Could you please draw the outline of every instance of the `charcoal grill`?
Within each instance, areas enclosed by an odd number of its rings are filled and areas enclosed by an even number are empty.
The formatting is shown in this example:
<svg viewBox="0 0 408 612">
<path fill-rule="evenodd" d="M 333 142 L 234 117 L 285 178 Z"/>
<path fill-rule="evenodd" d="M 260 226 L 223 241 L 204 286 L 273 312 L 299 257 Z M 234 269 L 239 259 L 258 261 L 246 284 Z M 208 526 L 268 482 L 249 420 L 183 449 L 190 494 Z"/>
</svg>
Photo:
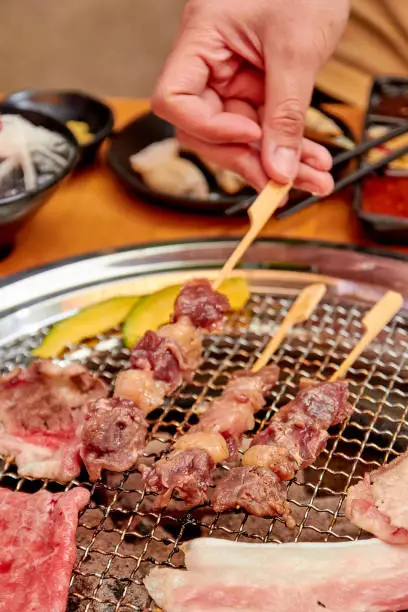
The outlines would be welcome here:
<svg viewBox="0 0 408 612">
<path fill-rule="evenodd" d="M 274 358 L 281 368 L 281 378 L 266 408 L 256 415 L 256 431 L 263 428 L 273 413 L 294 396 L 301 376 L 323 380 L 329 376 L 362 334 L 361 317 L 388 288 L 404 293 L 405 308 L 388 326 L 350 370 L 349 376 L 354 413 L 348 422 L 334 430 L 327 447 L 314 466 L 298 474 L 289 487 L 289 498 L 298 527 L 291 532 L 279 520 L 254 518 L 240 512 L 217 515 L 207 505 L 186 513 L 176 501 L 160 513 L 152 511 L 154 497 L 144 493 L 138 473 L 107 474 L 94 486 L 86 480 L 86 474 L 65 488 L 80 484 L 92 491 L 92 502 L 81 515 L 77 536 L 77 559 L 72 577 L 68 610 L 104 612 L 150 609 L 151 603 L 141 581 L 154 564 L 182 568 L 183 558 L 179 548 L 182 542 L 201 535 L 251 542 L 349 541 L 369 536 L 347 523 L 343 515 L 345 491 L 364 474 L 405 451 L 408 445 L 408 363 L 408 260 L 386 258 L 377 254 L 308 243 L 277 241 L 259 241 L 248 252 L 244 268 L 253 292 L 247 309 L 230 317 L 221 335 L 205 339 L 205 355 L 192 383 L 185 386 L 150 416 L 151 430 L 146 456 L 147 462 L 166 450 L 172 440 L 196 422 L 203 400 L 220 393 L 233 370 L 251 366 L 289 309 L 298 292 L 310 282 L 323 281 L 328 285 L 327 295 L 306 324 L 292 331 Z M 4 372 L 29 361 L 30 349 L 37 345 L 50 324 L 80 307 L 112 295 L 147 292 L 194 275 L 215 276 L 215 268 L 225 260 L 235 245 L 231 240 L 143 247 L 95 255 L 6 280 L 0 288 L 0 364 Z M 110 383 L 128 361 L 128 352 L 122 348 L 117 330 L 86 343 L 68 348 L 61 360 L 80 360 Z M 1 486 L 32 492 L 44 487 L 54 492 L 65 489 L 61 484 L 19 478 L 12 463 L 5 460 L 0 471 Z"/>
</svg>

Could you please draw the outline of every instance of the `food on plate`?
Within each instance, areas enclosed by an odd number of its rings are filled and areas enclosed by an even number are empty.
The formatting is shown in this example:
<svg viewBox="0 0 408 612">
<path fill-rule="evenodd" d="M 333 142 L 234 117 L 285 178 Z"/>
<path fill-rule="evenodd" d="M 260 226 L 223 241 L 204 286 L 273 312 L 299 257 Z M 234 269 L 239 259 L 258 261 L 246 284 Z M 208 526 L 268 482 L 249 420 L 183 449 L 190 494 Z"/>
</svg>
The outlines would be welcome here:
<svg viewBox="0 0 408 612">
<path fill-rule="evenodd" d="M 0 612 L 7 612 L 66 612 L 68 592 L 72 569 L 76 558 L 75 535 L 79 511 L 89 502 L 89 493 L 86 489 L 77 487 L 64 493 L 50 493 L 44 489 L 33 494 L 11 491 L 4 488 L 0 488 Z"/>
<path fill-rule="evenodd" d="M 343 131 L 338 124 L 324 113 L 316 108 L 310 107 L 307 111 L 306 117 L 305 132 L 306 137 L 326 145 L 334 145 L 346 149 L 353 149 L 355 145 L 353 141 L 346 137 Z"/>
<path fill-rule="evenodd" d="M 115 386 L 115 395 L 134 401 L 146 414 L 162 403 L 166 395 L 171 394 L 182 382 L 191 380 L 199 364 L 202 348 L 202 335 L 220 327 L 229 308 L 228 298 L 220 293 L 213 290 L 209 281 L 194 279 L 183 284 L 176 295 L 172 287 L 159 296 L 159 301 L 149 300 L 155 308 L 159 304 L 165 311 L 167 320 L 171 319 L 171 323 L 163 324 L 157 331 L 147 330 L 131 349 L 130 365 L 132 369 L 119 373 Z M 148 310 L 146 304 L 140 316 L 142 326 L 138 325 L 138 316 L 132 320 L 138 332 L 150 321 L 156 324 L 158 316 L 163 316 L 160 309 L 151 318 L 152 312 Z M 129 342 L 129 335 L 124 331 L 125 336 Z"/>
<path fill-rule="evenodd" d="M 386 542 L 393 544 L 408 544 L 408 506 L 406 500 L 406 487 L 408 480 L 408 452 L 378 469 L 366 474 L 361 482 L 349 488 L 346 499 L 345 515 L 352 523 Z"/>
<path fill-rule="evenodd" d="M 232 377 L 220 397 L 213 400 L 202 414 L 198 423 L 190 428 L 189 432 L 177 440 L 172 451 L 160 459 L 150 467 L 142 465 L 140 469 L 148 492 L 157 493 L 158 497 L 155 503 L 155 508 L 163 508 L 170 500 L 173 492 L 189 507 L 200 505 L 207 500 L 208 489 L 212 481 L 217 462 L 235 458 L 244 432 L 254 427 L 254 416 L 265 404 L 265 398 L 276 383 L 279 376 L 279 368 L 273 365 L 265 368 L 256 374 L 245 371 L 239 371 Z"/>
<path fill-rule="evenodd" d="M 339 125 L 335 121 L 319 110 L 313 107 L 309 107 L 306 114 L 306 130 L 312 130 L 318 134 L 322 134 L 328 137 L 332 137 L 341 136 L 343 133 Z"/>
<path fill-rule="evenodd" d="M 105 384 L 81 365 L 73 364 L 62 367 L 47 361 L 34 361 L 26 368 L 17 368 L 10 373 L 0 377 L 0 453 L 14 460 L 21 476 L 52 479 L 62 482 L 67 482 L 79 475 L 81 466 L 79 451 L 80 441 L 79 430 L 82 421 L 84 404 L 90 400 L 106 397 L 109 391 Z"/>
<path fill-rule="evenodd" d="M 311 465 L 325 447 L 329 435 L 328 428 L 345 420 L 352 413 L 352 408 L 348 401 L 349 394 L 347 382 L 342 381 L 307 385 L 299 391 L 295 399 L 277 412 L 272 418 L 268 426 L 254 437 L 250 447 L 244 455 L 242 461 L 242 467 L 233 468 L 217 484 L 212 501 L 215 511 L 220 512 L 237 508 L 243 508 L 249 513 L 258 516 L 283 515 L 289 527 L 293 522 L 287 514 L 286 497 L 286 487 L 282 487 L 281 481 L 287 481 L 293 478 L 298 470 Z M 284 509 L 284 515 L 279 512 L 280 508 Z"/>
<path fill-rule="evenodd" d="M 9 197 L 27 191 L 32 191 L 54 179 L 67 164 L 73 153 L 73 147 L 64 137 L 43 127 L 35 125 L 19 115 L 2 114 L 0 118 L 0 197 Z"/>
<path fill-rule="evenodd" d="M 169 138 L 154 143 L 146 147 L 140 151 L 132 155 L 129 159 L 130 164 L 133 170 L 138 173 L 143 174 L 164 163 L 171 159 L 177 158 L 180 150 L 180 144 L 176 138 Z"/>
<path fill-rule="evenodd" d="M 367 161 L 370 163 L 374 163 L 378 161 L 383 157 L 391 153 L 395 150 L 408 145 L 408 134 L 403 134 L 368 151 L 367 156 Z M 393 174 L 395 170 L 405 174 L 408 170 L 408 154 L 399 157 L 388 164 L 387 169 L 388 173 Z M 367 132 L 368 139 L 375 139 L 384 135 L 390 130 L 390 126 L 384 125 L 376 125 L 370 127 Z"/>
<path fill-rule="evenodd" d="M 150 330 L 155 331 L 162 325 L 169 321 L 172 314 L 176 299 L 179 294 L 181 289 L 181 285 L 175 285 L 160 290 L 148 296 L 142 298 L 135 306 L 129 314 L 123 326 L 123 332 L 124 342 L 127 347 L 131 348 L 146 331 Z M 217 292 L 227 297 L 232 310 L 239 310 L 244 307 L 250 296 L 249 291 L 248 284 L 245 278 L 239 277 L 235 277 L 224 281 Z"/>
<path fill-rule="evenodd" d="M 173 196 L 183 196 L 201 199 L 206 199 L 209 195 L 209 187 L 204 175 L 194 163 L 184 158 L 175 158 L 168 160 L 162 164 L 142 173 L 142 177 L 145 184 L 154 191 Z"/>
<path fill-rule="evenodd" d="M 140 174 L 145 184 L 153 190 L 175 196 L 187 196 L 199 198 L 207 198 L 209 194 L 208 184 L 202 172 L 189 160 L 179 157 L 180 145 L 176 139 L 168 139 L 152 144 L 130 157 L 129 161 L 132 169 Z"/>
<path fill-rule="evenodd" d="M 117 472 L 121 472 L 133 466 L 145 447 L 148 425 L 144 417 L 144 412 L 130 400 L 116 397 L 112 398 L 103 398 L 91 401 L 85 406 L 81 434 L 81 441 L 80 454 L 87 470 L 91 481 L 97 480 L 101 475 L 103 469 Z"/>
<path fill-rule="evenodd" d="M 90 130 L 89 124 L 83 121 L 70 120 L 66 124 L 73 134 L 80 145 L 86 145 L 94 140 L 94 134 Z"/>
<path fill-rule="evenodd" d="M 385 612 L 391 610 L 406 610 L 408 606 L 408 546 L 391 546 L 375 539 L 366 541 L 339 543 L 252 544 L 227 541 L 209 538 L 198 538 L 184 546 L 187 571 L 168 568 L 154 568 L 145 579 L 145 585 L 151 596 L 164 612 L 227 612 L 232 609 L 252 612 L 316 612 L 327 610 L 334 612 Z"/>
<path fill-rule="evenodd" d="M 129 313 L 136 304 L 141 298 L 138 296 L 119 296 L 97 303 L 91 305 L 82 309 L 74 315 L 56 323 L 46 335 L 40 345 L 32 351 L 33 356 L 45 359 L 57 356 L 69 345 L 79 343 L 85 339 L 94 337 L 123 323 Z"/>
<path fill-rule="evenodd" d="M 219 187 L 226 193 L 230 195 L 235 195 L 243 189 L 248 186 L 247 180 L 237 173 L 221 167 L 209 160 L 193 151 L 189 151 L 197 156 L 206 169 L 213 175 Z"/>
<path fill-rule="evenodd" d="M 230 195 L 234 195 L 243 190 L 248 184 L 246 180 L 242 176 L 235 172 L 222 168 L 218 168 L 215 174 L 215 178 L 220 188 L 226 193 Z"/>
</svg>

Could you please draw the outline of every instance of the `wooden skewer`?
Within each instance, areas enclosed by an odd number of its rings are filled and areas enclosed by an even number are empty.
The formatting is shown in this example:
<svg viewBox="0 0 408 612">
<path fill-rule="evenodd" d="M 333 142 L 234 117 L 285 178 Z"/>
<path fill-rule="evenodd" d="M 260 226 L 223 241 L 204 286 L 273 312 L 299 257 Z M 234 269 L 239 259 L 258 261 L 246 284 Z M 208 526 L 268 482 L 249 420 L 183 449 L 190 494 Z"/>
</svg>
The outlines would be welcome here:
<svg viewBox="0 0 408 612">
<path fill-rule="evenodd" d="M 218 289 L 222 282 L 229 277 L 232 271 L 273 214 L 289 191 L 292 186 L 291 184 L 281 185 L 270 181 L 256 199 L 248 210 L 248 215 L 250 219 L 250 227 L 249 229 L 223 267 L 214 283 L 214 289 Z"/>
<path fill-rule="evenodd" d="M 266 347 L 261 355 L 252 368 L 252 372 L 257 372 L 267 364 L 272 356 L 280 346 L 290 329 L 294 326 L 307 320 L 320 302 L 326 291 L 326 286 L 323 284 L 313 284 L 303 289 L 291 307 L 284 320 Z"/>
<path fill-rule="evenodd" d="M 403 305 L 404 300 L 401 294 L 389 290 L 365 316 L 362 321 L 365 328 L 366 332 L 354 348 L 332 376 L 329 381 L 335 381 L 343 377 L 351 366 L 362 353 L 367 346 L 380 332 L 385 326 L 397 313 Z"/>
</svg>

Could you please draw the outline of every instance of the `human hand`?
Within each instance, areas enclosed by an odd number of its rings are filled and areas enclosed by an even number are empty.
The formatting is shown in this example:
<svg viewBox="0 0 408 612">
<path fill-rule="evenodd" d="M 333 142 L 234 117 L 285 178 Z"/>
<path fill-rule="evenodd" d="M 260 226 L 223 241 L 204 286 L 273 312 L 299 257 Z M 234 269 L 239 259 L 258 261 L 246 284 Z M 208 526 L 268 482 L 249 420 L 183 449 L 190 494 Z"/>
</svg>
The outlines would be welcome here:
<svg viewBox="0 0 408 612">
<path fill-rule="evenodd" d="M 316 74 L 335 49 L 347 22 L 349 0 L 194 0 L 190 0 L 186 7 L 178 36 L 158 82 L 152 103 L 154 112 L 175 125 L 182 143 L 218 164 L 242 174 L 256 190 L 261 190 L 270 178 L 282 183 L 294 181 L 296 187 L 324 196 L 332 190 L 331 157 L 325 148 L 303 138 L 305 114 L 310 103 Z"/>
</svg>

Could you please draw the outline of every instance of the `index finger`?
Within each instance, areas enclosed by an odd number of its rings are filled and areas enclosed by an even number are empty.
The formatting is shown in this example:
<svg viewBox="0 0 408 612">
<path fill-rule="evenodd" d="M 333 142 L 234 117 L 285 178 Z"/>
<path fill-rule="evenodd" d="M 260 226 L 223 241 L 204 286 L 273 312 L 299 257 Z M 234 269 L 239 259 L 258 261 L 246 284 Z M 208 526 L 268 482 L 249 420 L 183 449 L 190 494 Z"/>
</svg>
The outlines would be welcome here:
<svg viewBox="0 0 408 612">
<path fill-rule="evenodd" d="M 203 141 L 216 144 L 229 143 L 249 143 L 261 139 L 261 130 L 258 124 L 250 119 L 241 115 L 224 111 L 222 101 L 213 89 L 208 88 L 208 83 L 211 75 L 207 54 L 221 52 L 210 39 L 201 44 L 185 36 L 181 36 L 169 58 L 159 79 L 152 101 L 152 107 L 154 112 L 180 129 Z M 225 55 L 225 50 L 221 50 Z"/>
</svg>

